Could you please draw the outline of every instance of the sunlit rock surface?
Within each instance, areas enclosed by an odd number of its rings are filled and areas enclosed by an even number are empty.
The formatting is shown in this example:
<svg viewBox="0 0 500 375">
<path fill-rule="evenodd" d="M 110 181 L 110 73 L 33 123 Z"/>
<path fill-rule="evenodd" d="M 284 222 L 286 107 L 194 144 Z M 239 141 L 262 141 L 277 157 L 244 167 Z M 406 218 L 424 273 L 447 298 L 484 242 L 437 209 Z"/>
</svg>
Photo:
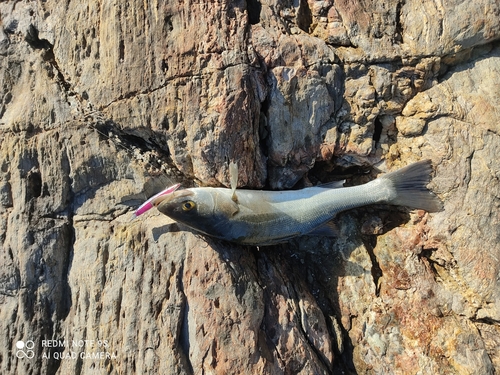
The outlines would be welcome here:
<svg viewBox="0 0 500 375">
<path fill-rule="evenodd" d="M 5 2 L 0 3 L 0 373 L 5 374 L 148 374 L 491 374 L 500 371 L 500 124 L 500 10 L 497 0 L 436 2 L 426 1 L 340 1 L 98 2 Z M 443 199 L 445 211 L 433 214 L 392 207 L 367 207 L 341 214 L 337 219 L 338 238 L 306 237 L 275 247 L 240 247 L 191 233 L 154 210 L 131 222 L 133 210 L 151 195 L 178 181 L 185 186 L 228 186 L 228 162 L 238 161 L 240 187 L 282 189 L 342 179 L 351 185 L 366 182 L 377 175 L 426 158 L 433 160 L 435 176 L 429 187 Z"/>
</svg>

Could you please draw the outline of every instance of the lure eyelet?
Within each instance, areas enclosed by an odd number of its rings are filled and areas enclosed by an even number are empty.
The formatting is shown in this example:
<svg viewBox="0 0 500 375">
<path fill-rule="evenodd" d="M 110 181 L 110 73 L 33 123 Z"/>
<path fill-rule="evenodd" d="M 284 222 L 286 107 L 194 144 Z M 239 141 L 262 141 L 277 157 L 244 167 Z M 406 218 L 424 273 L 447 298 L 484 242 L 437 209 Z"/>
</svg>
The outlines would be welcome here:
<svg viewBox="0 0 500 375">
<path fill-rule="evenodd" d="M 182 210 L 186 212 L 190 211 L 196 207 L 196 203 L 190 200 L 185 202 L 184 202 L 181 207 L 182 207 Z"/>
</svg>

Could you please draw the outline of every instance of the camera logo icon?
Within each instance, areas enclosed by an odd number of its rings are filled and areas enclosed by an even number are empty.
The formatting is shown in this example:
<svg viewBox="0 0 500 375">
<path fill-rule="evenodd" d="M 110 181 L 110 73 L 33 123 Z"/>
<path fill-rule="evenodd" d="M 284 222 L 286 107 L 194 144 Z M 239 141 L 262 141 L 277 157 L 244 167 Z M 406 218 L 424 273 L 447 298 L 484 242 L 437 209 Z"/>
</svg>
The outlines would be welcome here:
<svg viewBox="0 0 500 375">
<path fill-rule="evenodd" d="M 20 340 L 21 341 L 17 341 L 16 346 L 17 349 L 16 354 L 17 358 L 26 358 L 30 359 L 34 357 L 34 353 L 33 349 L 35 345 L 33 341 L 29 340 L 25 342 Z"/>
</svg>

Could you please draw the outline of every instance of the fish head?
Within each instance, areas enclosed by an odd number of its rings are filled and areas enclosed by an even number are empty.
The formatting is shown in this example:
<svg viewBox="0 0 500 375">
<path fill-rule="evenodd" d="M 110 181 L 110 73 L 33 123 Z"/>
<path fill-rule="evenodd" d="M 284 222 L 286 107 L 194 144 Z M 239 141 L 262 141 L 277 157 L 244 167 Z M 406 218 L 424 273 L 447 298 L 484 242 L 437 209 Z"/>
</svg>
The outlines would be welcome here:
<svg viewBox="0 0 500 375">
<path fill-rule="evenodd" d="M 230 197 L 230 193 L 223 192 L 213 188 L 193 188 L 177 191 L 171 194 L 158 197 L 153 203 L 161 213 L 198 231 L 220 238 L 224 238 L 232 217 L 238 210 L 238 206 Z"/>
</svg>

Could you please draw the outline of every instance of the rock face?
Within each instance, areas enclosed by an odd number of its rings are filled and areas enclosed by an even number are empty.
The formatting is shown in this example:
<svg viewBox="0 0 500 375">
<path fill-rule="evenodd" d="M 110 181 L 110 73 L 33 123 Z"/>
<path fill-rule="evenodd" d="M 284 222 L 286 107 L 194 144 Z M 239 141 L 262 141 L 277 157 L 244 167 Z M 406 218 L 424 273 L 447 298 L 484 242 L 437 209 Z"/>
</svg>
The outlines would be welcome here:
<svg viewBox="0 0 500 375">
<path fill-rule="evenodd" d="M 497 0 L 464 1 L 301 1 L 135 2 L 21 2 L 10 0 L 0 3 L 0 257 L 0 373 L 5 374 L 99 374 L 103 373 L 214 374 L 493 374 L 500 371 L 500 172 L 500 8 Z M 228 185 L 228 162 L 238 161 L 240 187 L 281 189 L 344 178 L 355 185 L 375 177 L 376 170 L 386 172 L 424 158 L 431 158 L 437 170 L 430 187 L 444 200 L 445 210 L 435 214 L 390 207 L 369 207 L 341 214 L 336 220 L 339 238 L 306 237 L 278 246 L 258 248 L 240 247 L 188 232 L 154 210 L 131 222 L 132 212 L 144 199 L 174 182 L 212 186 Z"/>
</svg>

